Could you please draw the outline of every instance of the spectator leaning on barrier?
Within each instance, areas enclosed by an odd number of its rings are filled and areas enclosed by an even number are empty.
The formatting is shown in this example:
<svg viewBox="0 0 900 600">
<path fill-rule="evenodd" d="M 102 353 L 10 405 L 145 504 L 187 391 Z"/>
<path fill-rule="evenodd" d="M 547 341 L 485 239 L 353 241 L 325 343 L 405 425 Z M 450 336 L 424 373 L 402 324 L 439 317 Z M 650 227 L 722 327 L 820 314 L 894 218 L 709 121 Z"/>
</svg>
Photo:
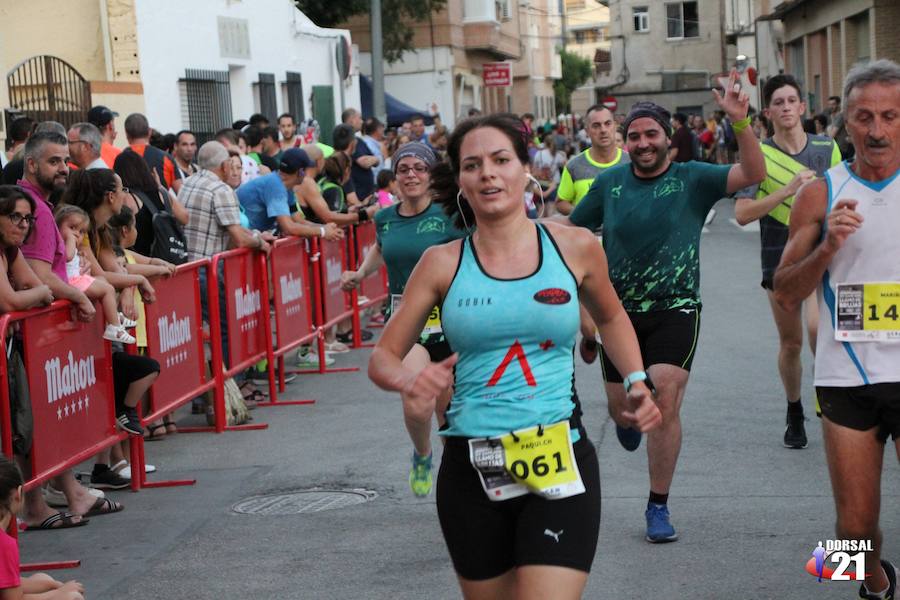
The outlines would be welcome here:
<svg viewBox="0 0 900 600">
<path fill-rule="evenodd" d="M 119 116 L 118 113 L 112 111 L 106 106 L 99 105 L 92 107 L 88 114 L 88 122 L 94 125 L 100 130 L 102 138 L 101 151 L 101 156 L 108 168 L 112 168 L 115 159 L 122 150 L 113 144 L 117 136 L 117 131 L 115 125 L 115 118 Z"/>
<path fill-rule="evenodd" d="M 299 148 L 291 148 L 283 153 L 281 161 L 277 171 L 253 180 L 241 186 L 236 192 L 240 203 L 247 215 L 252 228 L 265 231 L 277 231 L 284 235 L 307 237 L 327 237 L 332 240 L 341 238 L 342 234 L 333 222 L 321 227 L 296 221 L 291 217 L 290 204 L 294 202 L 294 189 L 305 179 L 305 169 L 313 165 L 307 153 Z"/>
<path fill-rule="evenodd" d="M 315 144 L 310 144 L 302 147 L 311 160 L 311 164 L 306 170 L 306 176 L 301 183 L 295 190 L 296 197 L 306 218 L 313 223 L 326 224 L 335 224 L 339 226 L 350 225 L 364 222 L 375 213 L 373 209 L 350 213 L 342 212 L 336 207 L 329 205 L 324 198 L 318 182 L 320 175 L 324 173 L 326 159 L 320 147 Z"/>
<path fill-rule="evenodd" d="M 263 131 L 260 127 L 253 125 L 249 125 L 243 132 L 247 139 L 248 151 L 248 156 L 258 164 L 266 167 L 272 172 L 279 170 L 279 163 L 266 154 L 263 150 Z"/>
<path fill-rule="evenodd" d="M 109 168 L 101 156 L 102 137 L 98 128 L 90 123 L 77 123 L 70 128 L 67 135 L 69 151 L 71 161 L 80 169 L 88 169 Z"/>
<path fill-rule="evenodd" d="M 173 157 L 168 153 L 153 146 L 149 142 L 151 131 L 146 117 L 139 113 L 133 113 L 125 119 L 125 130 L 130 150 L 136 153 L 143 158 L 149 167 L 157 173 L 161 185 L 174 190 L 177 195 L 181 187 L 182 182 Z"/>
<path fill-rule="evenodd" d="M 66 161 L 68 154 L 67 139 L 59 133 L 42 132 L 31 135 L 24 152 L 25 176 L 18 183 L 35 202 L 35 221 L 34 230 L 22 247 L 22 252 L 34 272 L 43 283 L 49 286 L 55 298 L 68 300 L 75 304 L 78 315 L 82 320 L 91 320 L 95 313 L 94 305 L 82 292 L 67 284 L 65 247 L 52 213 L 52 207 L 46 199 L 57 186 L 65 186 L 69 173 Z"/>
</svg>

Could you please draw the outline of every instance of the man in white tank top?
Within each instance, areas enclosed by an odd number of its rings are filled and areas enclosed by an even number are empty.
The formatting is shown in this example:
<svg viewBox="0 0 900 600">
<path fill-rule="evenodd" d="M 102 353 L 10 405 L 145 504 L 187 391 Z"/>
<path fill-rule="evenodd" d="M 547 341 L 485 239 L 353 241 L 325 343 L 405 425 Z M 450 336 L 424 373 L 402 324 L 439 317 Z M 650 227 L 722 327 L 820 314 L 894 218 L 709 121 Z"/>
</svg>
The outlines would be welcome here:
<svg viewBox="0 0 900 600">
<path fill-rule="evenodd" d="M 837 538 L 872 541 L 872 551 L 866 553 L 865 570 L 867 575 L 858 597 L 872 600 L 896 598 L 898 572 L 893 565 L 880 557 L 881 541 L 879 522 L 881 475 L 885 442 L 890 436 L 900 457 L 900 259 L 900 65 L 885 59 L 851 69 L 844 82 L 845 124 L 856 151 L 856 162 L 839 164 L 800 190 L 793 205 L 788 243 L 774 277 L 775 299 L 786 309 L 793 309 L 817 287 L 821 307 L 815 366 L 815 380 L 822 410 L 825 447 L 837 513 Z"/>
</svg>

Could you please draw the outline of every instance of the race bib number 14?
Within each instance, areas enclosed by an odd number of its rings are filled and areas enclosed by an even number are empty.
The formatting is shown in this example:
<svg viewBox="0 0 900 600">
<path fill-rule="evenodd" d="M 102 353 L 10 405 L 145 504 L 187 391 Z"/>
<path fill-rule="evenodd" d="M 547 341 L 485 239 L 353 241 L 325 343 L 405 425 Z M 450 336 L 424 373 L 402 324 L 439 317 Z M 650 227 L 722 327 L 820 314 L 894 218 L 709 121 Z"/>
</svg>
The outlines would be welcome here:
<svg viewBox="0 0 900 600">
<path fill-rule="evenodd" d="M 838 284 L 834 327 L 836 340 L 841 342 L 890 341 L 900 341 L 900 283 L 871 282 L 856 284 Z"/>
</svg>

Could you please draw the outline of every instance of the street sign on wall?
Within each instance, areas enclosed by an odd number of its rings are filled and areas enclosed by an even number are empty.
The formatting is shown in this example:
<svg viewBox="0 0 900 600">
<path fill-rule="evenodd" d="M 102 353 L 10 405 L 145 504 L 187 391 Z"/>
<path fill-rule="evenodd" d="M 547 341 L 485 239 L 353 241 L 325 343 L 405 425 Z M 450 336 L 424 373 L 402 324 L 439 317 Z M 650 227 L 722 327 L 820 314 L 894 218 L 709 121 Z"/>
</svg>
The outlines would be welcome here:
<svg viewBox="0 0 900 600">
<path fill-rule="evenodd" d="M 509 62 L 490 62 L 483 64 L 483 80 L 485 87 L 508 87 L 512 85 L 512 64 Z"/>
</svg>

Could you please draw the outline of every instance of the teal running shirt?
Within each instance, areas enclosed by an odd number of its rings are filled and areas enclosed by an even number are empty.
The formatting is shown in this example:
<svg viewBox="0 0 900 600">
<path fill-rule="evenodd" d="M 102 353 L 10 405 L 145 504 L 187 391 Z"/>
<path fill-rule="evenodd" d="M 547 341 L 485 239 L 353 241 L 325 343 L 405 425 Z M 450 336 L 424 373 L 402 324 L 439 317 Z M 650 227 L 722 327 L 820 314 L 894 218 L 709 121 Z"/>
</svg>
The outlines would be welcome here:
<svg viewBox="0 0 900 600">
<path fill-rule="evenodd" d="M 708 212 L 718 200 L 726 196 L 728 173 L 733 165 L 717 165 L 691 161 L 684 163 L 673 162 L 667 171 L 651 179 L 635 177 L 631 165 L 620 165 L 599 173 L 587 194 L 569 216 L 571 223 L 595 230 L 603 225 L 603 244 L 608 260 L 610 278 L 625 309 L 629 312 L 648 312 L 700 305 L 699 286 L 700 280 L 699 257 L 701 231 Z"/>
<path fill-rule="evenodd" d="M 543 226 L 536 226 L 541 254 L 537 270 L 528 277 L 503 281 L 488 275 L 482 268 L 470 237 L 462 241 L 459 267 L 442 305 L 442 322 L 447 340 L 459 357 L 455 370 L 454 394 L 446 415 L 447 424 L 440 432 L 444 436 L 489 437 L 541 424 L 547 425 L 569 419 L 575 410 L 573 349 L 580 322 L 576 280 L 563 259 L 553 239 Z M 573 441 L 578 439 L 577 431 L 572 431 Z"/>
</svg>

